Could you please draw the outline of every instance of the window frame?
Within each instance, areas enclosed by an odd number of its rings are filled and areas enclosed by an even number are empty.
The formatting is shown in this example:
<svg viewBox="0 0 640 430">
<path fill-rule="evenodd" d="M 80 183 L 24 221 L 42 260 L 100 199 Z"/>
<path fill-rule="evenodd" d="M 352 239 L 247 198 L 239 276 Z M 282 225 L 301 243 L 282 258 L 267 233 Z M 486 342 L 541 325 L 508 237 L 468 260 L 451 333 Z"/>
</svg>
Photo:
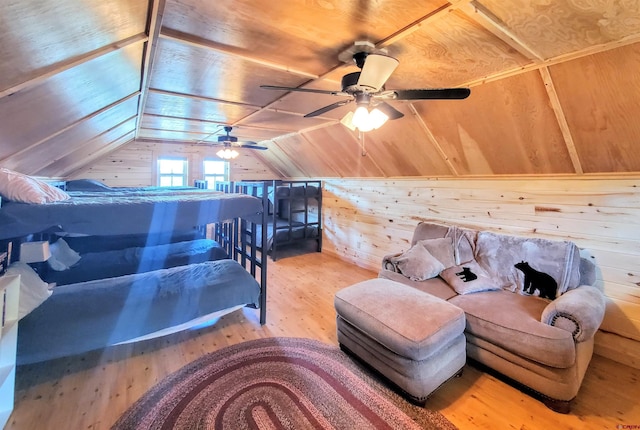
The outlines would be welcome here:
<svg viewBox="0 0 640 430">
<path fill-rule="evenodd" d="M 207 183 L 207 189 L 215 189 L 215 182 L 225 182 L 229 180 L 230 164 L 228 161 L 212 158 L 204 158 L 202 166 L 202 173 L 203 178 Z M 211 173 L 211 174 L 207 172 L 207 162 L 219 163 L 223 163 L 224 171 L 222 174 L 215 173 Z"/>
<path fill-rule="evenodd" d="M 162 187 L 167 187 L 188 186 L 188 172 L 189 166 L 187 157 L 171 156 L 162 156 L 158 157 L 157 164 L 157 186 Z M 183 173 L 174 173 L 172 168 L 171 173 L 163 173 L 161 166 L 162 162 L 166 160 L 167 161 L 181 161 L 183 166 Z M 170 178 L 170 185 L 162 185 L 162 178 Z M 174 178 L 182 178 L 182 184 L 178 185 L 174 184 Z"/>
</svg>

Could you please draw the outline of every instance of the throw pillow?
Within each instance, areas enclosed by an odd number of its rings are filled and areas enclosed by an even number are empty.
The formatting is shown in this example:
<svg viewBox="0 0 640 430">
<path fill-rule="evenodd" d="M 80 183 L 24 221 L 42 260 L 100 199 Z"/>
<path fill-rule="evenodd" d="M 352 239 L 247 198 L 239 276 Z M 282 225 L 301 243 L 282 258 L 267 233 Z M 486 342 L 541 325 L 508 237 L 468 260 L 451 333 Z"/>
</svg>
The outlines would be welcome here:
<svg viewBox="0 0 640 430">
<path fill-rule="evenodd" d="M 441 271 L 445 269 L 444 265 L 428 251 L 425 247 L 420 244 L 416 244 L 407 251 L 395 259 L 396 266 L 403 275 L 414 281 L 421 281 L 436 277 Z"/>
<path fill-rule="evenodd" d="M 452 237 L 445 237 L 447 238 L 427 239 L 418 241 L 418 244 L 422 245 L 437 259 L 447 268 L 455 265 L 455 260 Z"/>
<path fill-rule="evenodd" d="M 41 280 L 38 274 L 28 264 L 20 262 L 14 262 L 7 269 L 7 274 L 20 275 L 20 286 L 19 305 L 18 318 L 21 319 L 43 303 L 53 293 L 49 288 L 49 284 Z"/>
<path fill-rule="evenodd" d="M 476 261 L 472 260 L 463 264 L 445 269 L 440 275 L 458 294 L 466 294 L 483 291 L 496 290 L 500 289 L 496 282 L 492 280 L 490 276 Z"/>
<path fill-rule="evenodd" d="M 78 253 L 71 248 L 64 239 L 60 238 L 50 246 L 51 257 L 47 261 L 48 265 L 54 270 L 59 271 L 63 271 L 68 269 L 79 261 L 81 257 Z"/>
<path fill-rule="evenodd" d="M 0 194 L 7 199 L 15 202 L 40 204 L 66 200 L 71 197 L 64 191 L 38 179 L 4 168 L 0 168 Z"/>
</svg>

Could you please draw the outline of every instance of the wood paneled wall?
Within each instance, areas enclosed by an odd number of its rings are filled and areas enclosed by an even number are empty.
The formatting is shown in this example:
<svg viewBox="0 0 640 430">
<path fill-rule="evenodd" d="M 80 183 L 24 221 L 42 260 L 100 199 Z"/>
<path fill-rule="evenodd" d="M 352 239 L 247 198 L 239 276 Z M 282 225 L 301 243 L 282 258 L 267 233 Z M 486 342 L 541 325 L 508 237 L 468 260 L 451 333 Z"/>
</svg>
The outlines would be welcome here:
<svg viewBox="0 0 640 430">
<path fill-rule="evenodd" d="M 607 309 L 605 319 L 596 338 L 596 353 L 640 369 L 640 176 L 622 176 L 574 177 L 547 177 L 448 179 L 410 178 L 386 179 L 325 179 L 323 196 L 324 250 L 362 267 L 378 270 L 384 254 L 408 250 L 413 231 L 418 222 L 428 220 L 511 234 L 573 241 L 584 250 L 582 254 L 594 257 L 598 270 L 597 286 L 607 295 Z M 135 142 L 125 146 L 74 177 L 98 179 L 112 186 L 155 186 L 155 166 L 159 156 L 181 155 L 189 158 L 189 182 L 202 177 L 202 159 L 216 156 L 213 148 L 200 145 L 167 144 L 148 142 Z M 273 179 L 282 176 L 263 165 L 253 154 L 243 154 L 231 164 L 231 180 Z"/>
<path fill-rule="evenodd" d="M 414 227 L 421 221 L 429 220 L 510 234 L 572 241 L 584 249 L 583 254 L 593 256 L 597 267 L 598 278 L 597 285 L 607 296 L 606 316 L 596 339 L 596 353 L 640 368 L 640 177 L 610 177 L 579 179 L 566 177 L 506 179 L 325 179 L 323 196 L 324 242 L 323 249 L 357 265 L 378 270 L 384 254 L 408 250 Z"/>
<path fill-rule="evenodd" d="M 103 158 L 93 165 L 76 173 L 67 179 L 86 178 L 99 180 L 110 186 L 157 186 L 157 173 L 156 168 L 158 158 L 165 156 L 187 157 L 189 163 L 188 172 L 188 184 L 193 184 L 194 180 L 203 178 L 203 160 L 208 159 L 218 159 L 215 154 L 220 147 L 213 147 L 202 144 L 184 144 L 136 141 L 128 144 Z M 245 180 L 275 179 L 281 176 L 267 167 L 244 148 L 238 158 L 232 161 L 230 165 L 230 180 Z"/>
</svg>

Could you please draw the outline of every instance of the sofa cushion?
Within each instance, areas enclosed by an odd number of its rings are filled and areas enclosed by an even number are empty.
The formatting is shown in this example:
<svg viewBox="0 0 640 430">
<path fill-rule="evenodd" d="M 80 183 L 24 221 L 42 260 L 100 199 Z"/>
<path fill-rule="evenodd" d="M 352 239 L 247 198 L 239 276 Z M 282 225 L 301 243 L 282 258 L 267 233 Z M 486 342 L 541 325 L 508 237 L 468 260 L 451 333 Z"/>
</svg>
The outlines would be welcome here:
<svg viewBox="0 0 640 430">
<path fill-rule="evenodd" d="M 466 294 L 499 289 L 498 285 L 478 263 L 473 260 L 460 265 L 450 267 L 441 272 L 440 277 L 446 281 L 458 294 Z"/>
<path fill-rule="evenodd" d="M 446 267 L 435 257 L 420 243 L 418 243 L 402 254 L 390 260 L 402 274 L 415 281 L 421 281 L 436 277 Z"/>
<path fill-rule="evenodd" d="M 497 345 L 506 350 L 542 364 L 558 368 L 564 368 L 572 366 L 575 361 L 575 346 L 572 334 L 568 331 L 542 323 L 540 319 L 543 311 L 548 304 L 546 300 L 530 296 L 524 296 L 503 290 L 499 290 L 452 297 L 449 302 L 463 309 L 466 315 L 466 331 L 477 337 Z"/>
<path fill-rule="evenodd" d="M 427 293 L 444 300 L 448 300 L 458 294 L 441 278 L 437 277 L 422 281 L 413 281 L 401 274 L 390 270 L 383 269 L 379 272 L 378 277 L 395 281 L 411 287 L 423 292 Z"/>
<path fill-rule="evenodd" d="M 443 300 L 448 300 L 452 297 L 456 296 L 457 294 L 442 278 L 438 277 L 433 278 L 422 281 L 413 281 L 400 273 L 389 270 L 382 269 L 378 275 L 379 278 L 388 279 L 392 281 L 395 281 L 436 297 Z"/>
</svg>

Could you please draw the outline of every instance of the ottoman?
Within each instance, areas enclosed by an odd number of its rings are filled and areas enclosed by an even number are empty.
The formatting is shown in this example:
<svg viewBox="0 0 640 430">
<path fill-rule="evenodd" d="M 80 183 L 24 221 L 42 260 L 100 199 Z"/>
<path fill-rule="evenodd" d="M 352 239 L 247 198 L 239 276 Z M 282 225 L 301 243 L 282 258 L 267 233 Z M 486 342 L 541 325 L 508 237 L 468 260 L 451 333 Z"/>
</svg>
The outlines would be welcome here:
<svg viewBox="0 0 640 430">
<path fill-rule="evenodd" d="M 432 392 L 453 376 L 460 374 L 466 361 L 464 329 L 466 317 L 461 309 L 441 299 L 395 281 L 378 278 L 358 283 L 337 292 L 334 301 L 337 318 L 337 337 L 341 348 L 371 367 L 400 389 L 402 393 L 415 403 L 423 403 Z"/>
</svg>

